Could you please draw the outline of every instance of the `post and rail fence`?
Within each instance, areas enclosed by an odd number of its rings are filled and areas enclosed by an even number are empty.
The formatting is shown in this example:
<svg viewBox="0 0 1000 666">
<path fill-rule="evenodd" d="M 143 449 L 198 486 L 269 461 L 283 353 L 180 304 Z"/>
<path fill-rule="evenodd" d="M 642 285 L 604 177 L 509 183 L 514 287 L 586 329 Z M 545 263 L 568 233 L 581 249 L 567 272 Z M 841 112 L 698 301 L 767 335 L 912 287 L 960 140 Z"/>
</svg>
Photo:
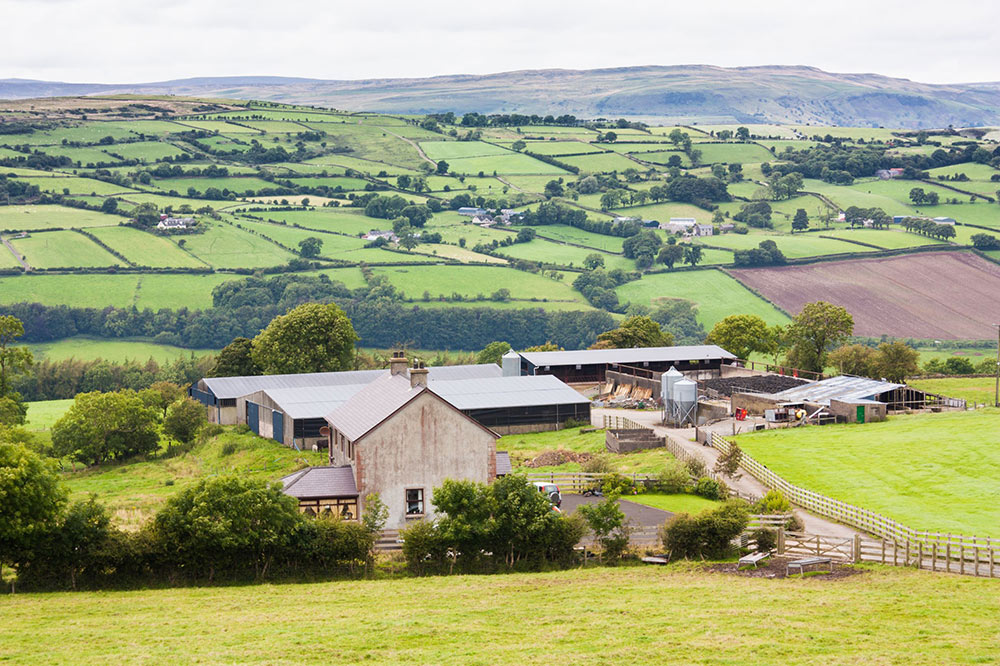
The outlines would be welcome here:
<svg viewBox="0 0 1000 666">
<path fill-rule="evenodd" d="M 856 562 L 867 561 L 978 576 L 1000 577 L 1000 539 L 928 532 L 915 530 L 881 514 L 834 499 L 792 484 L 743 451 L 740 466 L 763 484 L 782 493 L 790 502 L 819 515 L 827 517 L 877 537 L 856 536 L 851 550 L 851 559 Z M 788 535 L 793 535 L 792 553 L 799 554 L 799 549 L 823 550 L 824 556 L 832 556 L 825 551 L 843 549 L 836 542 L 841 537 L 826 537 L 779 531 L 779 553 L 782 547 L 781 534 L 787 544 Z M 725 454 L 732 444 L 717 433 L 712 433 L 710 444 Z"/>
</svg>

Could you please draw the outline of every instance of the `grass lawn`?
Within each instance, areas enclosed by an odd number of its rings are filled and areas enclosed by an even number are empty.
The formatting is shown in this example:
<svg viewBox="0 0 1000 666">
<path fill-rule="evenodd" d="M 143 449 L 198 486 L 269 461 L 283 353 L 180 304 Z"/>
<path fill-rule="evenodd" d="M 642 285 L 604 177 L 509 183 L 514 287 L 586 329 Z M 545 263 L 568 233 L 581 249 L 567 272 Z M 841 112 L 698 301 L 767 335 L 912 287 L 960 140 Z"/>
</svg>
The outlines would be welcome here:
<svg viewBox="0 0 1000 666">
<path fill-rule="evenodd" d="M 52 342 L 32 344 L 28 345 L 38 361 L 43 358 L 53 361 L 74 358 L 81 360 L 103 359 L 116 362 L 131 360 L 143 362 L 151 358 L 161 363 L 196 354 L 198 357 L 215 350 L 195 350 L 150 342 L 146 340 L 93 338 L 77 336 Z"/>
<path fill-rule="evenodd" d="M 216 664 L 321 664 L 340 663 L 457 664 L 598 663 L 659 664 L 783 664 L 855 663 L 928 665 L 995 662 L 1000 601 L 996 581 L 869 566 L 862 567 L 863 574 L 834 581 L 821 577 L 775 580 L 706 572 L 696 565 L 680 564 L 666 567 L 589 568 L 543 573 L 342 581 L 317 583 L 81 593 L 17 594 L 0 596 L 0 658 L 21 664 L 193 663 Z M 287 609 L 294 609 L 294 621 L 287 621 Z"/>
<path fill-rule="evenodd" d="M 1000 420 L 1000 411 L 993 409 L 970 412 L 894 416 L 886 422 L 771 430 L 739 436 L 738 442 L 749 454 L 795 485 L 887 515 L 914 529 L 986 537 L 1000 537 L 1000 480 L 994 472 L 1000 465 L 1000 450 L 997 446 L 997 425 Z"/>
<path fill-rule="evenodd" d="M 87 267 L 120 266 L 123 262 L 82 234 L 72 231 L 34 232 L 26 238 L 14 239 L 10 242 L 32 267 L 39 268 Z"/>
<path fill-rule="evenodd" d="M 204 267 L 205 264 L 183 250 L 173 240 L 129 227 L 109 227 L 95 229 L 90 232 L 109 246 L 139 266 L 160 267 Z"/>
<path fill-rule="evenodd" d="M 45 431 L 50 430 L 53 424 L 62 417 L 73 403 L 73 399 L 62 399 L 58 400 L 37 401 L 26 403 L 28 409 L 25 427 L 32 431 Z"/>
<path fill-rule="evenodd" d="M 685 512 L 693 515 L 718 507 L 721 503 L 717 501 L 711 500 L 689 493 L 664 494 L 658 493 L 645 493 L 637 495 L 632 495 L 621 498 L 629 501 L 674 513 Z"/>
<path fill-rule="evenodd" d="M 916 388 L 938 394 L 966 400 L 971 403 L 993 405 L 995 400 L 995 377 L 950 377 L 942 378 L 913 380 L 908 383 Z M 930 356 L 925 356 L 925 352 L 921 352 L 921 361 L 928 361 Z M 972 362 L 977 364 L 982 359 L 970 358 Z M 986 356 L 995 357 L 987 352 Z"/>
<path fill-rule="evenodd" d="M 239 434 L 227 431 L 203 444 L 197 445 L 188 452 L 169 457 L 162 450 L 159 457 L 146 461 L 139 460 L 117 464 L 108 464 L 71 471 L 67 468 L 63 476 L 73 498 L 82 498 L 93 492 L 114 514 L 118 523 L 124 526 L 137 526 L 152 516 L 168 497 L 208 476 L 232 473 L 247 478 L 274 481 L 304 466 L 327 464 L 324 452 L 299 451 L 249 433 Z"/>
<path fill-rule="evenodd" d="M 697 318 L 707 331 L 718 321 L 731 314 L 756 314 L 772 325 L 789 323 L 788 317 L 768 302 L 752 293 L 727 274 L 719 270 L 706 269 L 697 271 L 671 272 L 648 275 L 637 281 L 627 283 L 615 289 L 621 301 L 655 305 L 658 300 L 677 299 L 691 300 L 698 308 Z"/>
</svg>

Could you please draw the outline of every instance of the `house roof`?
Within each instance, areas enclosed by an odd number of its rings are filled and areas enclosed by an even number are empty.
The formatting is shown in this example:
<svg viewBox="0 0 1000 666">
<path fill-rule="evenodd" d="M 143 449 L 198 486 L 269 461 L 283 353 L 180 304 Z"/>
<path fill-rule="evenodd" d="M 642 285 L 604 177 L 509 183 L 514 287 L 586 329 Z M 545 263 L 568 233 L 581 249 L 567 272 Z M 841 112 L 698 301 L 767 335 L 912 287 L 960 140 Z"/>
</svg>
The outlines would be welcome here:
<svg viewBox="0 0 1000 666">
<path fill-rule="evenodd" d="M 496 451 L 496 475 L 501 476 L 510 474 L 512 471 L 512 464 L 508 452 L 504 451 Z"/>
<path fill-rule="evenodd" d="M 406 374 L 391 375 L 385 374 L 364 387 L 349 399 L 329 412 L 326 417 L 328 423 L 351 441 L 355 441 L 369 432 L 398 410 L 428 388 L 424 387 L 411 387 L 410 380 Z"/>
<path fill-rule="evenodd" d="M 287 416 L 293 419 L 321 418 L 363 389 L 368 383 L 332 386 L 268 389 L 263 391 Z"/>
<path fill-rule="evenodd" d="M 835 377 L 805 384 L 782 391 L 772 396 L 784 402 L 812 402 L 828 406 L 831 399 L 849 402 L 860 402 L 873 400 L 877 395 L 906 386 L 867 378 L 844 375 Z"/>
<path fill-rule="evenodd" d="M 333 497 L 349 497 L 358 495 L 353 471 L 350 466 L 321 466 L 306 468 L 282 478 L 283 492 L 287 495 L 301 499 L 311 499 Z"/>
<path fill-rule="evenodd" d="M 493 409 L 561 404 L 585 404 L 591 401 L 552 375 L 527 376 L 504 377 L 450 381 L 430 381 L 429 386 L 438 395 L 461 410 Z"/>
<path fill-rule="evenodd" d="M 258 391 L 272 389 L 319 387 L 367 384 L 390 371 L 384 370 L 373 370 L 253 376 L 206 378 L 202 380 L 210 391 L 219 399 L 231 399 L 245 396 Z M 430 368 L 429 378 L 446 379 L 458 379 L 502 376 L 502 370 L 495 364 L 477 364 L 475 365 L 443 366 Z"/>
<path fill-rule="evenodd" d="M 563 351 L 531 352 L 520 352 L 521 357 L 537 367 L 548 366 L 597 364 L 628 364 L 646 362 L 677 362 L 697 360 L 736 359 L 734 355 L 715 345 L 686 346 Z"/>
</svg>

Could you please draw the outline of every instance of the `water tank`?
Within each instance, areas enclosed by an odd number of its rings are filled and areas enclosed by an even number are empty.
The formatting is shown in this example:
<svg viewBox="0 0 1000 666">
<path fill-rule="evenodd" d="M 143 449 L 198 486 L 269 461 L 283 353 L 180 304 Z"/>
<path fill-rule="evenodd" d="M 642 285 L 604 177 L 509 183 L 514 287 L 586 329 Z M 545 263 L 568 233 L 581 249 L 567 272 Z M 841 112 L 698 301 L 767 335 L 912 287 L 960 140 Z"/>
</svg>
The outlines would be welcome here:
<svg viewBox="0 0 1000 666">
<path fill-rule="evenodd" d="M 679 424 L 689 423 L 694 424 L 695 422 L 697 407 L 697 383 L 688 379 L 679 379 L 673 384 L 672 400 L 674 404 L 676 422 Z"/>
<path fill-rule="evenodd" d="M 673 387 L 678 380 L 683 379 L 683 374 L 678 371 L 673 365 L 669 370 L 661 375 L 661 397 L 663 401 L 666 421 L 670 421 L 674 419 L 673 398 Z"/>
<path fill-rule="evenodd" d="M 519 354 L 513 350 L 509 350 L 502 358 L 502 376 L 507 377 L 513 377 L 520 376 L 521 372 L 521 358 Z"/>
</svg>

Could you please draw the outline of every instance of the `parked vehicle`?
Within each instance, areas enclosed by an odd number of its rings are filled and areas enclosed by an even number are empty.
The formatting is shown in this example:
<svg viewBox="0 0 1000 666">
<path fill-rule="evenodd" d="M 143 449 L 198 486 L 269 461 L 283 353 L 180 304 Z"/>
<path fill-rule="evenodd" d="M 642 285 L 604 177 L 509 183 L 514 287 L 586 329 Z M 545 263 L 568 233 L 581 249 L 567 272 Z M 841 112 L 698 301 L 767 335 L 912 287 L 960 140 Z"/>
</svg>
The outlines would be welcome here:
<svg viewBox="0 0 1000 666">
<path fill-rule="evenodd" d="M 557 485 L 552 483 L 537 481 L 532 483 L 536 489 L 547 497 L 554 507 L 560 507 L 562 499 L 561 494 Z"/>
</svg>

